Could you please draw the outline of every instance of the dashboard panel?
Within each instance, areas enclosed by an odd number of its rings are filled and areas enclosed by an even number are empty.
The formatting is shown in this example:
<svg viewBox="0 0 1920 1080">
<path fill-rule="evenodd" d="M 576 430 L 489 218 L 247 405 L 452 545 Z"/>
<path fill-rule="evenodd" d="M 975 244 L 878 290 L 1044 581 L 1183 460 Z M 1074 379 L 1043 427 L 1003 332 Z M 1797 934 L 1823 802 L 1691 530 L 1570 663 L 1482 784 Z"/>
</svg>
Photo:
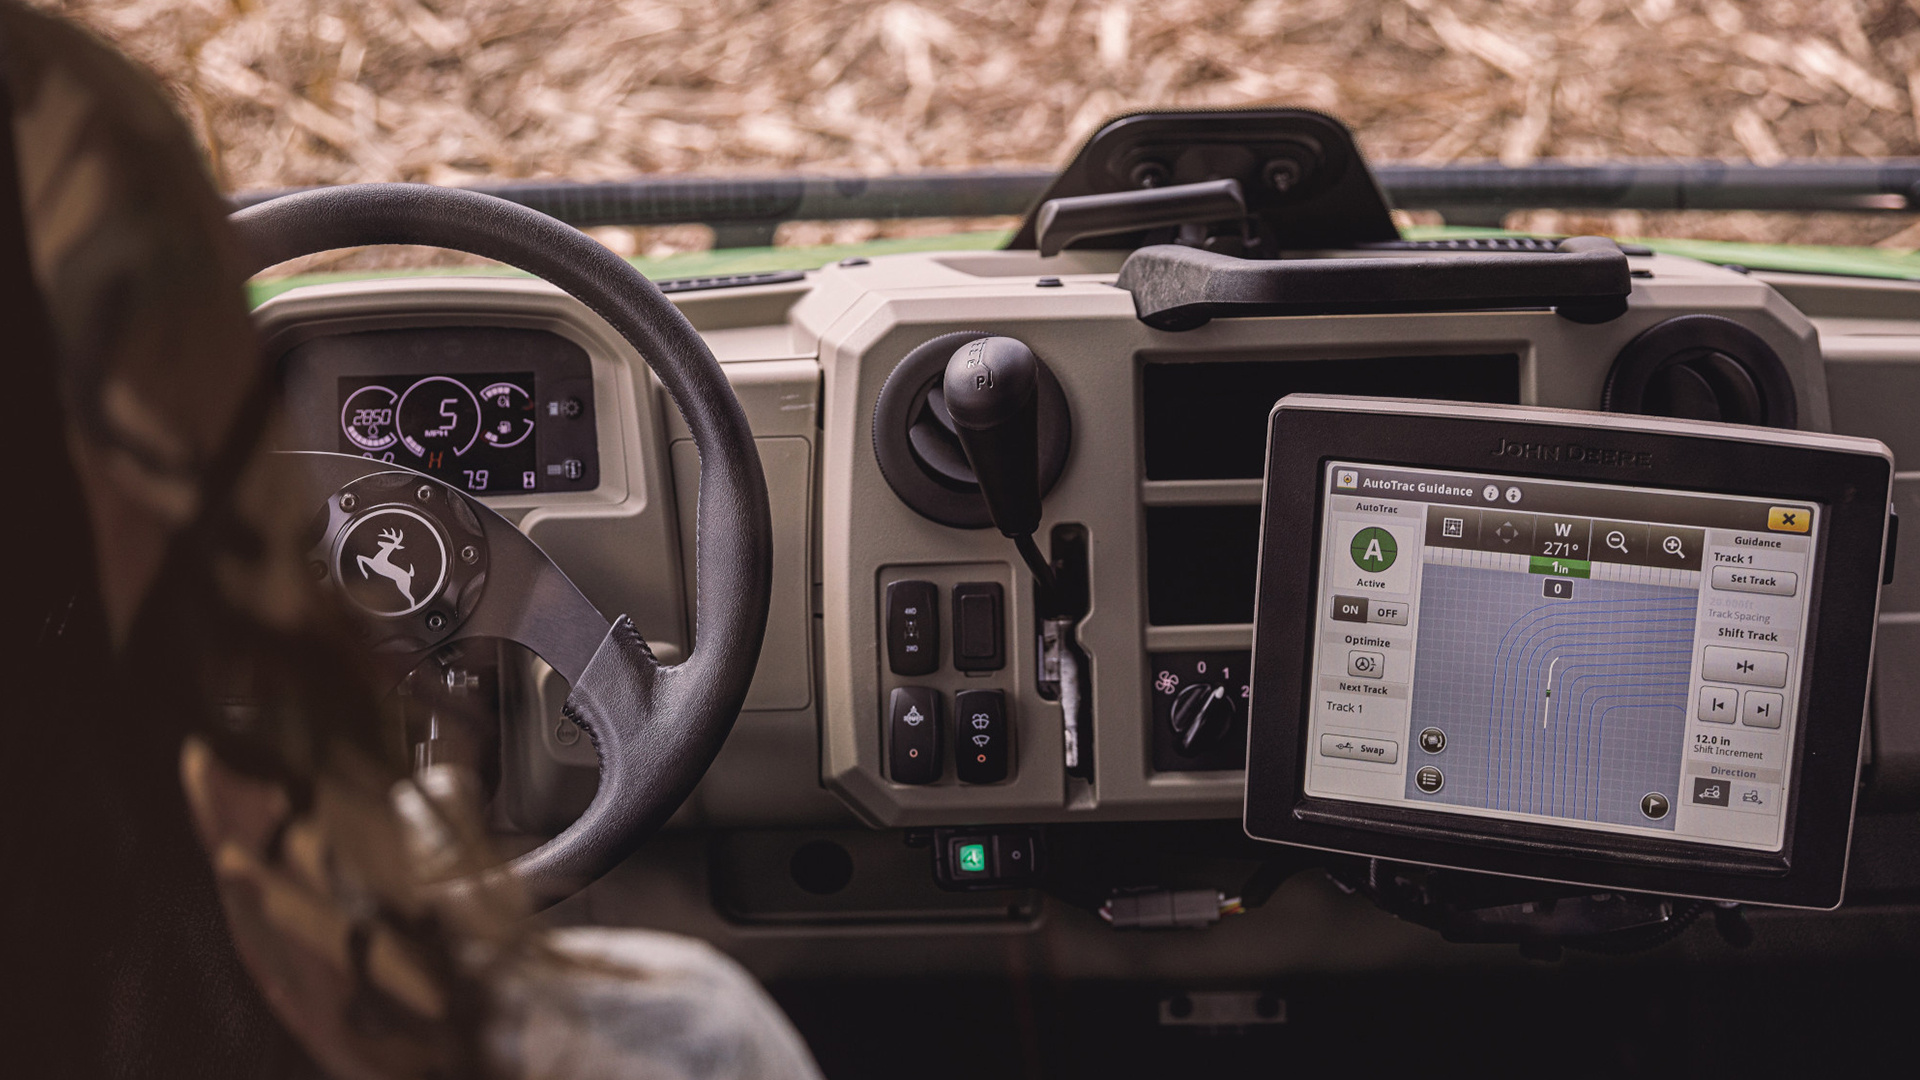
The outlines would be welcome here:
<svg viewBox="0 0 1920 1080">
<path fill-rule="evenodd" d="M 948 972 L 998 973 L 1000 948 L 979 948 L 980 934 L 1043 934 L 1061 975 L 1256 973 L 1302 963 L 1331 970 L 1415 955 L 1442 964 L 1452 955 L 1420 929 L 1372 911 L 1344 937 L 1329 925 L 1331 890 L 1283 892 L 1271 919 L 1227 921 L 1206 935 L 1116 937 L 1096 920 L 1044 919 L 1038 893 L 943 893 L 926 874 L 927 853 L 901 844 L 920 828 L 1108 821 L 1121 830 L 1241 816 L 1246 717 L 1236 701 L 1253 637 L 1250 607 L 1262 481 L 1243 465 L 1162 469 L 1167 438 L 1257 443 L 1263 431 L 1228 417 L 1267 412 L 1276 378 L 1345 393 L 1428 396 L 1599 409 L 1617 356 L 1640 335 L 1680 315 L 1708 313 L 1737 322 L 1767 344 L 1793 388 L 1800 428 L 1880 437 L 1902 458 L 1920 451 L 1908 404 L 1920 387 L 1920 284 L 1732 271 L 1674 257 L 1635 255 L 1630 310 L 1610 324 L 1575 325 L 1544 310 L 1219 320 L 1187 333 L 1146 329 L 1114 282 L 1121 255 L 1070 251 L 1051 259 L 1013 251 L 900 255 L 823 268 L 801 281 L 672 293 L 722 363 L 760 442 L 774 518 L 774 600 L 759 671 L 744 711 L 715 765 L 648 853 L 584 895 L 568 917 L 602 924 L 670 927 L 718 942 L 762 976 L 902 972 L 902 957 Z M 292 289 L 262 305 L 257 314 L 275 356 L 317 337 L 370 330 L 488 326 L 543 330 L 580 346 L 590 365 L 600 478 L 595 488 L 481 496 L 528 531 L 604 613 L 628 612 L 669 662 L 687 642 L 696 457 L 684 426 L 638 355 L 580 305 L 539 281 L 463 277 L 350 281 Z M 1066 773 L 1061 704 L 1041 691 L 1033 597 L 1018 557 L 995 531 L 946 527 L 922 517 L 893 494 L 875 459 L 873 421 L 881 387 L 904 355 L 944 332 L 985 330 L 1021 338 L 1056 374 L 1073 421 L 1073 442 L 1044 508 L 1041 536 L 1068 526 L 1085 544 L 1088 616 L 1079 625 L 1094 716 L 1088 776 Z M 1882 600 L 1878 673 L 1849 888 L 1871 897 L 1920 886 L 1903 809 L 1920 799 L 1920 565 L 1910 543 Z M 901 784 L 892 777 L 889 704 L 899 687 L 931 692 L 943 719 L 941 770 L 933 783 Z M 932 582 L 938 597 L 939 664 L 931 675 L 896 675 L 888 659 L 889 583 Z M 998 691 L 1008 752 L 1005 779 L 968 783 L 955 768 L 957 704 L 968 690 Z M 969 672 L 954 661 L 956 587 L 999 584 L 1003 665 Z M 534 758 L 591 775 L 579 744 L 560 746 L 538 716 L 556 709 L 566 689 L 547 676 L 528 699 Z M 788 873 L 823 842 L 845 849 L 858 867 L 851 886 L 830 896 L 807 893 Z M 291 387 L 290 414 L 319 402 L 323 420 L 288 432 L 315 449 L 338 448 L 338 384 Z M 1895 504 L 1920 516 L 1920 473 L 1895 475 Z M 1192 372 L 1188 401 L 1164 400 Z"/>
<path fill-rule="evenodd" d="M 814 271 L 805 281 L 673 294 L 723 363 L 760 437 L 776 522 L 776 601 L 756 690 L 723 756 L 681 817 L 688 822 L 767 824 L 850 822 L 895 826 L 1238 817 L 1245 720 L 1232 701 L 1238 663 L 1250 647 L 1264 415 L 1275 397 L 1295 389 L 1598 409 L 1615 359 L 1636 337 L 1678 316 L 1706 313 L 1738 323 L 1779 359 L 1805 429 L 1834 427 L 1820 334 L 1786 294 L 1813 285 L 1638 253 L 1629 312 L 1607 324 L 1581 325 L 1544 310 L 1222 319 L 1184 333 L 1147 328 L 1114 282 L 1123 253 L 1071 251 L 1046 260 L 1027 252 L 902 255 Z M 489 489 L 481 496 L 522 522 L 604 612 L 631 611 L 670 657 L 686 638 L 688 484 L 696 464 L 672 409 L 636 355 L 579 305 L 536 281 L 411 278 L 293 290 L 261 308 L 289 366 L 292 431 L 303 447 L 342 448 L 342 378 L 403 392 L 416 380 L 449 376 L 476 392 L 532 370 L 536 441 L 556 431 L 547 379 L 584 377 L 595 469 L 570 485 L 539 475 L 535 491 Z M 942 333 L 984 329 L 1022 339 L 1056 375 L 1074 426 L 1059 482 L 1045 497 L 1041 536 L 1058 526 L 1078 528 L 1086 547 L 1087 614 L 1079 626 L 1092 705 L 1090 768 L 1068 774 L 1061 705 L 1045 684 L 1034 643 L 1037 609 L 1018 556 L 993 530 L 957 528 L 926 519 L 893 493 L 875 458 L 874 411 L 883 383 L 911 350 Z M 931 581 L 939 593 L 940 664 L 929 674 L 896 674 L 887 658 L 889 584 Z M 891 774 L 891 702 L 902 687 L 937 695 L 942 713 L 942 767 L 932 783 L 901 783 Z M 973 784 L 956 772 L 957 695 L 970 689 L 999 693 L 1008 754 L 1005 778 Z M 1001 666 L 970 670 L 954 660 L 956 586 L 998 584 Z M 515 347 L 451 363 L 397 330 L 458 336 L 490 325 L 497 341 L 540 339 L 498 330 L 540 331 L 566 348 Z M 354 340 L 393 343 L 376 351 L 339 347 Z M 1856 369 L 1877 378 L 1892 358 Z"/>
</svg>

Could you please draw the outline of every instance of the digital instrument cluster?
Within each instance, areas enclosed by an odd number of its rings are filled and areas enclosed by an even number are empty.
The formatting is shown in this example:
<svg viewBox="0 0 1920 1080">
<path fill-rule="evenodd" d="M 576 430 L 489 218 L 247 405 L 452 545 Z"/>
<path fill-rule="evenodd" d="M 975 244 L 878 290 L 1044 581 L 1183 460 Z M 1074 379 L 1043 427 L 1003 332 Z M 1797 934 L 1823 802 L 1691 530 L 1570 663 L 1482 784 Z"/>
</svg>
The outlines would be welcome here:
<svg viewBox="0 0 1920 1080">
<path fill-rule="evenodd" d="M 413 377 L 344 377 L 339 380 L 341 451 L 408 465 L 475 494 L 540 491 L 541 473 L 534 436 L 539 419 L 532 372 L 507 373 Z"/>
<path fill-rule="evenodd" d="M 288 399 L 302 446 L 361 456 L 418 470 L 470 494 L 489 496 L 592 490 L 600 482 L 591 361 L 577 344 L 546 331 L 507 327 L 445 327 L 330 334 L 305 341 L 286 353 Z"/>
</svg>

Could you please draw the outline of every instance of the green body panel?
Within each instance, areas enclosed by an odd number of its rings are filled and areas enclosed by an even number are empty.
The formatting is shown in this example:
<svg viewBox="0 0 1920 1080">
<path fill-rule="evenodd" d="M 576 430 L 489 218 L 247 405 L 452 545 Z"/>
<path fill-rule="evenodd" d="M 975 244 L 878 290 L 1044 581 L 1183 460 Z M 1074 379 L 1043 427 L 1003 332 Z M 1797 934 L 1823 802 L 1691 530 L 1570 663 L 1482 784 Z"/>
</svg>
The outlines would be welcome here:
<svg viewBox="0 0 1920 1080">
<path fill-rule="evenodd" d="M 781 270 L 811 270 L 845 258 L 912 252 L 993 250 L 1003 247 L 1012 234 L 1010 230 L 992 230 L 920 237 L 881 239 L 857 243 L 809 247 L 732 248 L 628 260 L 645 275 L 656 280 Z M 1623 238 L 1664 253 L 1753 269 L 1880 278 L 1920 280 L 1920 253 L 1871 248 L 1776 245 L 1666 238 L 1643 239 Z M 250 286 L 250 302 L 255 305 L 296 287 L 338 281 L 411 276 L 523 276 L 506 267 L 428 267 L 348 273 L 317 273 L 255 280 Z M 1413 226 L 1402 231 L 1408 239 L 1524 235 L 1503 230 L 1444 226 Z"/>
<path fill-rule="evenodd" d="M 627 260 L 651 280 L 659 280 L 784 270 L 811 270 L 848 257 L 932 251 L 963 251 L 992 250 L 1003 247 L 1012 234 L 1010 230 L 993 230 L 921 237 L 881 239 L 859 243 L 806 247 L 733 248 L 683 253 L 654 258 L 636 257 Z M 342 281 L 413 276 L 527 276 L 503 265 L 483 267 L 430 267 L 359 272 L 305 274 L 279 278 L 260 278 L 250 284 L 250 302 L 256 306 L 276 295 L 302 286 Z"/>
</svg>

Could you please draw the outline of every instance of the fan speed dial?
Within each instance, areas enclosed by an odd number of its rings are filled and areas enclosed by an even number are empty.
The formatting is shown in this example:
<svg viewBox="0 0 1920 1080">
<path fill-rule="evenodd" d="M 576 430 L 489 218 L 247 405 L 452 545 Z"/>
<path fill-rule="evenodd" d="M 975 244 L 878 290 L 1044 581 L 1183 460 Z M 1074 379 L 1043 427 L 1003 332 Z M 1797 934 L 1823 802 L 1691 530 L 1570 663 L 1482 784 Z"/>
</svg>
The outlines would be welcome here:
<svg viewBox="0 0 1920 1080">
<path fill-rule="evenodd" d="M 1239 768 L 1244 760 L 1245 727 L 1243 718 L 1250 693 L 1250 653 L 1243 651 L 1152 653 L 1150 668 L 1155 768 L 1165 771 Z"/>
</svg>

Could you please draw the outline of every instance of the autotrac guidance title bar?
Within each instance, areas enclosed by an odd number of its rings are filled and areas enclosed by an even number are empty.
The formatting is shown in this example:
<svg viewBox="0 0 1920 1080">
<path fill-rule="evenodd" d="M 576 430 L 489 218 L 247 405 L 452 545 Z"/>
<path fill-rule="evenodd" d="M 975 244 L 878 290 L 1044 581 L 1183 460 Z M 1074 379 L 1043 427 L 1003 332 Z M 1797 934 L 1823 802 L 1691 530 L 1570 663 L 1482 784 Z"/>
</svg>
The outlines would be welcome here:
<svg viewBox="0 0 1920 1080">
<path fill-rule="evenodd" d="M 1541 514 L 1761 532 L 1770 532 L 1770 511 L 1777 509 L 1765 500 L 1617 486 L 1592 481 L 1558 481 L 1478 474 L 1423 472 L 1375 468 L 1335 468 L 1328 479 L 1330 495 L 1365 496 Z M 1813 507 L 1801 506 L 1808 522 L 1813 519 Z"/>
</svg>

